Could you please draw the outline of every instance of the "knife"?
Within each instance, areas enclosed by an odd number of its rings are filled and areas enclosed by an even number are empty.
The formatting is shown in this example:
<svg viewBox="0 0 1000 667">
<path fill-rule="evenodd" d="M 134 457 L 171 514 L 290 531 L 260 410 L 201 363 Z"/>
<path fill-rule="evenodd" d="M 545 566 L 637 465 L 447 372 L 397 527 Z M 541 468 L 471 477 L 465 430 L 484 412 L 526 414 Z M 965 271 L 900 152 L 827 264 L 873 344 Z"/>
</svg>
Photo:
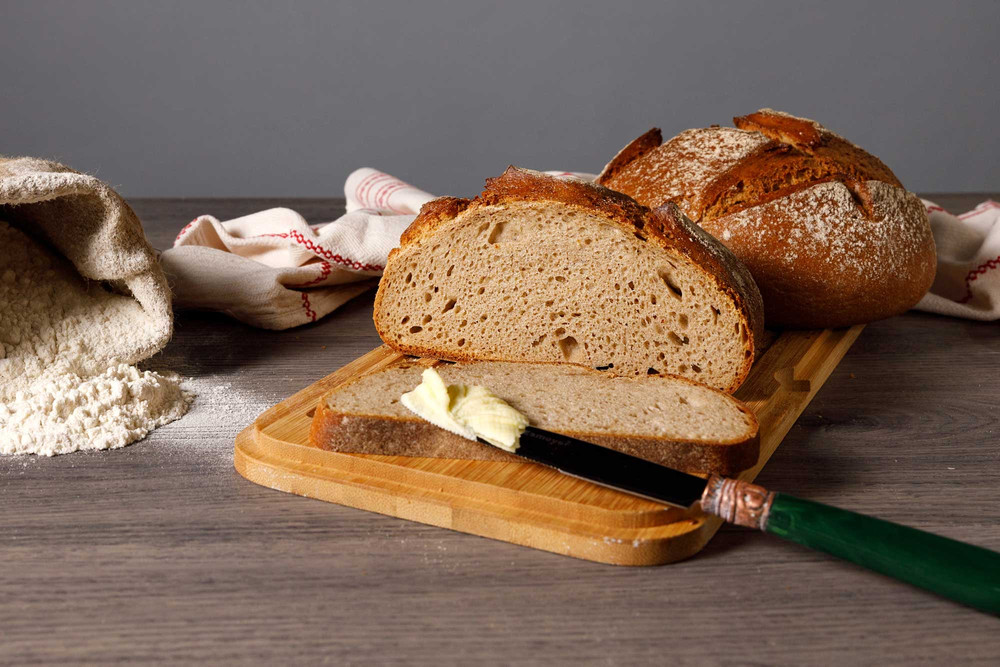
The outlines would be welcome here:
<svg viewBox="0 0 1000 667">
<path fill-rule="evenodd" d="M 739 480 L 712 475 L 705 479 L 583 441 L 528 426 L 522 435 L 514 454 L 563 473 L 610 488 L 682 508 L 690 508 L 700 501 L 702 511 L 737 525 L 749 527 L 827 553 L 992 614 L 1000 616 L 1000 553 L 898 524 L 776 492 Z"/>
</svg>

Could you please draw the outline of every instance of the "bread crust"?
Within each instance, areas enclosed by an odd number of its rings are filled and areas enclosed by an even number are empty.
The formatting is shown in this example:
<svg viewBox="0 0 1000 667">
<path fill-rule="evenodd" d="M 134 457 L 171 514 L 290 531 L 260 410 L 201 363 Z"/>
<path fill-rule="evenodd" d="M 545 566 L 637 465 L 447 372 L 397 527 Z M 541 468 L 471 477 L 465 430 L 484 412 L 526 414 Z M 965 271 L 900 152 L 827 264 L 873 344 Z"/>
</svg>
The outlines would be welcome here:
<svg viewBox="0 0 1000 667">
<path fill-rule="evenodd" d="M 675 201 L 688 216 L 727 245 L 749 267 L 763 295 L 767 324 L 796 327 L 833 327 L 866 322 L 900 313 L 913 306 L 933 281 L 936 264 L 933 239 L 923 209 L 906 206 L 906 217 L 897 217 L 897 224 L 882 227 L 889 241 L 870 251 L 858 244 L 851 261 L 862 264 L 892 245 L 912 263 L 874 272 L 859 285 L 874 292 L 871 299 L 856 298 L 859 284 L 849 285 L 829 261 L 833 253 L 818 246 L 808 253 L 798 253 L 798 261 L 793 267 L 784 262 L 791 234 L 814 234 L 794 204 L 798 194 L 824 183 L 841 183 L 852 195 L 854 206 L 826 206 L 821 209 L 834 218 L 822 222 L 840 227 L 839 234 L 852 234 L 839 222 L 861 218 L 856 230 L 862 237 L 867 229 L 887 216 L 875 212 L 895 204 L 898 196 L 881 187 L 875 194 L 869 184 L 879 183 L 903 190 L 899 180 L 882 161 L 816 122 L 767 108 L 733 120 L 737 129 L 714 127 L 685 131 L 660 146 L 626 161 L 624 157 L 598 177 L 598 182 L 635 197 L 642 204 L 653 206 L 665 201 Z M 769 214 L 759 232 L 770 234 L 764 247 L 744 245 L 748 236 L 724 235 L 735 216 L 760 209 Z M 901 271 L 911 282 L 900 280 Z"/>
<path fill-rule="evenodd" d="M 365 378 L 361 375 L 326 394 L 320 399 L 310 429 L 310 442 L 313 446 L 330 451 L 378 455 L 516 462 L 524 462 L 521 458 L 490 446 L 471 441 L 432 425 L 416 416 L 401 418 L 387 415 L 347 413 L 331 408 L 328 404 L 330 397 Z M 750 420 L 752 427 L 747 437 L 710 443 L 699 441 L 666 439 L 639 435 L 631 436 L 611 435 L 593 432 L 560 431 L 566 435 L 663 465 L 688 472 L 735 474 L 756 464 L 759 458 L 759 423 L 752 410 L 740 401 L 729 397 Z M 615 378 L 627 381 L 658 382 L 667 379 L 701 387 L 699 383 L 681 376 L 663 375 L 639 379 Z M 584 367 L 585 372 L 611 378 L 605 373 Z"/>
<path fill-rule="evenodd" d="M 441 227 L 464 214 L 483 207 L 501 206 L 513 202 L 553 202 L 598 212 L 645 242 L 678 252 L 705 270 L 715 283 L 715 287 L 733 300 L 748 338 L 742 369 L 726 391 L 731 393 L 739 387 L 749 374 L 754 358 L 754 351 L 762 339 L 764 318 L 763 303 L 758 289 L 746 267 L 718 241 L 692 222 L 672 202 L 651 210 L 623 193 L 575 179 L 560 179 L 535 171 L 509 166 L 501 176 L 488 179 L 482 193 L 474 199 L 440 198 L 427 203 L 401 237 L 401 245 L 389 253 L 386 272 L 400 252 L 410 245 L 430 238 Z M 374 321 L 377 332 L 385 343 L 405 354 L 441 358 L 440 350 L 396 343 L 388 333 L 390 324 L 380 321 L 378 316 L 386 290 L 381 281 L 374 303 Z M 475 357 L 459 352 L 450 353 L 446 357 L 456 361 L 475 361 Z"/>
<path fill-rule="evenodd" d="M 900 314 L 913 306 L 931 286 L 935 275 L 936 259 L 933 240 L 923 204 L 916 196 L 892 185 L 871 181 L 860 184 L 822 183 L 756 207 L 701 223 L 707 231 L 740 250 L 744 262 L 759 281 L 769 325 L 796 328 L 834 328 Z M 785 239 L 779 251 L 772 242 L 775 238 Z M 867 204 L 858 205 L 856 196 L 867 199 Z M 811 236 L 818 225 L 824 231 Z M 840 242 L 824 242 L 829 236 Z"/>
<path fill-rule="evenodd" d="M 612 178 L 636 159 L 640 158 L 659 146 L 663 143 L 661 129 L 654 127 L 625 146 L 604 168 L 598 181 L 600 184 L 601 178 L 606 179 Z"/>
</svg>

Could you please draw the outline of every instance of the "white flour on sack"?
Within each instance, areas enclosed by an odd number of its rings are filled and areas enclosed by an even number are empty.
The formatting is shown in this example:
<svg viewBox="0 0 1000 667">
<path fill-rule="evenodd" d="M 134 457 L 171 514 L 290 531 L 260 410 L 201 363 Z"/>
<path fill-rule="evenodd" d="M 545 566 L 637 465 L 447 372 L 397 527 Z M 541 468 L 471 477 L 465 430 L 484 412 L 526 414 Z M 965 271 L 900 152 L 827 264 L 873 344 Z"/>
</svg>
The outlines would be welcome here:
<svg viewBox="0 0 1000 667">
<path fill-rule="evenodd" d="M 0 454 L 35 454 L 48 456 L 87 449 L 115 449 L 139 440 L 150 431 L 184 415 L 194 395 L 181 389 L 179 375 L 143 371 L 108 357 L 106 340 L 122 340 L 135 336 L 146 323 L 146 315 L 136 300 L 109 292 L 98 283 L 85 281 L 68 262 L 7 224 L 0 221 Z"/>
</svg>

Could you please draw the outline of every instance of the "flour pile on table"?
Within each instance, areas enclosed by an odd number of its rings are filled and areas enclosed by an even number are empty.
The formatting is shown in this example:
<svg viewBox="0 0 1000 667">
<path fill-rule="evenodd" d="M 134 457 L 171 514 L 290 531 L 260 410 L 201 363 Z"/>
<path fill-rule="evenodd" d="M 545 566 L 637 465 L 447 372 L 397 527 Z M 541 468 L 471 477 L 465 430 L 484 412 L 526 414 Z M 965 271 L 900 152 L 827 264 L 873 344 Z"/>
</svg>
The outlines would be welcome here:
<svg viewBox="0 0 1000 667">
<path fill-rule="evenodd" d="M 126 341 L 143 336 L 148 319 L 136 299 L 112 293 L 96 282 L 85 281 L 64 258 L 60 258 L 16 228 L 0 221 L 0 454 L 34 454 L 50 456 L 85 449 L 117 449 L 144 437 L 150 430 L 183 416 L 193 397 L 181 389 L 179 375 L 146 371 L 107 358 L 107 340 Z"/>
</svg>

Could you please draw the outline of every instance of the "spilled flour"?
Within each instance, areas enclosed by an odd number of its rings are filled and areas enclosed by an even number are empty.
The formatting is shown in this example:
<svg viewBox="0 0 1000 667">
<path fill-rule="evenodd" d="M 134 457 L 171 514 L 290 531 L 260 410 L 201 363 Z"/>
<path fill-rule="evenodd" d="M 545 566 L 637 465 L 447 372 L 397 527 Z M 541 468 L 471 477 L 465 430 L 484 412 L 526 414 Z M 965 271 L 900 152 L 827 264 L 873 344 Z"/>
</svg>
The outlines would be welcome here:
<svg viewBox="0 0 1000 667">
<path fill-rule="evenodd" d="M 98 283 L 85 281 L 67 261 L 27 237 L 23 232 L 0 221 L 0 454 L 34 454 L 50 456 L 79 450 L 120 448 L 142 438 L 150 431 L 185 414 L 193 396 L 181 389 L 178 375 L 143 371 L 114 358 L 109 340 L 121 341 L 140 335 L 148 317 L 136 300 L 107 291 Z"/>
</svg>

